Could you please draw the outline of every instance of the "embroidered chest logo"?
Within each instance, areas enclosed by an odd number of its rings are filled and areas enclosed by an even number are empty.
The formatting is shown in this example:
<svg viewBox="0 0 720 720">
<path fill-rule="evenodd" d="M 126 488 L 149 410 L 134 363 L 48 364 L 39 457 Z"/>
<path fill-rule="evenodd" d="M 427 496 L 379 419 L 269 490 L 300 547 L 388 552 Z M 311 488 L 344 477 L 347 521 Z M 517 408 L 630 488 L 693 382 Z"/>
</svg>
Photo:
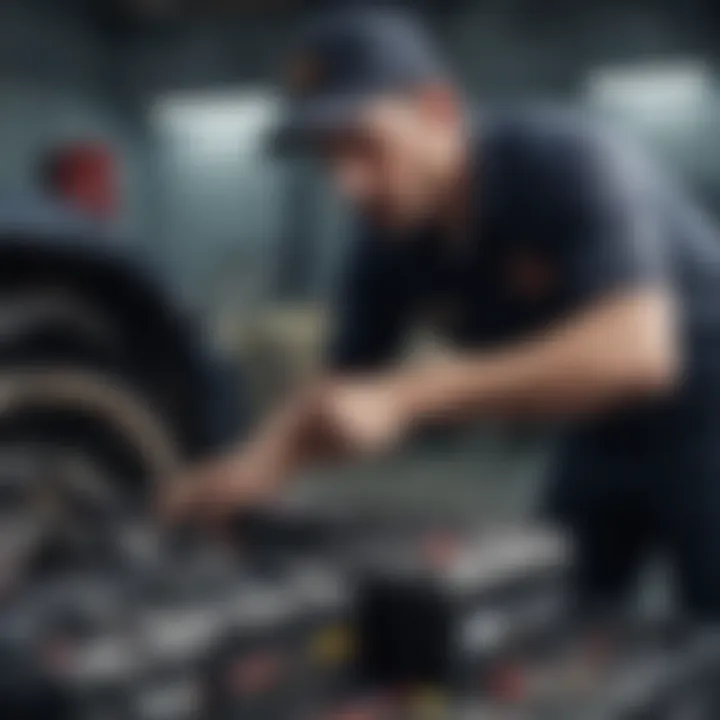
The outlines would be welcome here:
<svg viewBox="0 0 720 720">
<path fill-rule="evenodd" d="M 519 299 L 532 302 L 545 300 L 552 296 L 557 289 L 559 282 L 558 272 L 556 266 L 541 255 L 534 254 L 527 251 L 517 250 L 510 256 L 505 269 L 505 281 L 513 296 Z"/>
</svg>

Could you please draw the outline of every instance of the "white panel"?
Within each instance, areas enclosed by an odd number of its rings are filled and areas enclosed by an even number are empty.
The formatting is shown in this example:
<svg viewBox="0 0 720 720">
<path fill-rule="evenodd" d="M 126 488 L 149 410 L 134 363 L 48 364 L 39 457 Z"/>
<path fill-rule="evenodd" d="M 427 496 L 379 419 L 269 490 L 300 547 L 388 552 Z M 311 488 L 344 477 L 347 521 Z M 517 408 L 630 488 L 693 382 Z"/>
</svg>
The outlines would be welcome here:
<svg viewBox="0 0 720 720">
<path fill-rule="evenodd" d="M 701 118 L 705 106 L 712 94 L 712 85 L 709 72 L 702 63 L 690 61 L 673 63 L 650 63 L 626 67 L 613 67 L 595 70 L 588 79 L 586 92 L 589 103 L 603 111 L 645 128 L 662 132 L 686 131 Z"/>
<path fill-rule="evenodd" d="M 249 283 L 256 286 L 245 291 L 251 296 L 260 292 L 257 287 L 270 272 L 280 228 L 281 189 L 277 163 L 272 162 L 265 151 L 267 134 L 277 116 L 278 102 L 274 94 L 260 88 L 175 95 L 161 99 L 152 110 L 152 122 L 160 139 L 166 194 L 166 244 L 180 268 L 182 285 L 190 303 L 214 306 L 227 291 L 223 285 L 243 286 Z"/>
</svg>

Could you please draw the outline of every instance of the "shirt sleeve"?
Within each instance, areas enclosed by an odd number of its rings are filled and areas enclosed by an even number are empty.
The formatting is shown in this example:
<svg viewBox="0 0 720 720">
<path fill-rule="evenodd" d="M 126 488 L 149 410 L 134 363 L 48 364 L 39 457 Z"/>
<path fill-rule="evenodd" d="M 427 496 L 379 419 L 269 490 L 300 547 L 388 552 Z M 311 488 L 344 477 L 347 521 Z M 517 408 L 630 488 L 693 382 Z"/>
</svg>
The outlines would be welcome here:
<svg viewBox="0 0 720 720">
<path fill-rule="evenodd" d="M 635 148 L 627 148 L 611 139 L 599 136 L 586 138 L 559 149 L 558 172 L 554 186 L 559 198 L 556 207 L 562 218 L 559 246 L 559 262 L 570 299 L 577 305 L 612 293 L 649 286 L 669 287 L 671 280 L 668 233 L 663 216 L 663 206 L 659 174 Z"/>
<path fill-rule="evenodd" d="M 398 265 L 394 247 L 369 232 L 363 232 L 357 239 L 351 251 L 335 313 L 326 362 L 330 369 L 337 371 L 363 371 L 377 368 L 391 361 L 396 355 L 401 345 L 407 323 L 408 293 L 403 280 L 402 267 Z"/>
</svg>

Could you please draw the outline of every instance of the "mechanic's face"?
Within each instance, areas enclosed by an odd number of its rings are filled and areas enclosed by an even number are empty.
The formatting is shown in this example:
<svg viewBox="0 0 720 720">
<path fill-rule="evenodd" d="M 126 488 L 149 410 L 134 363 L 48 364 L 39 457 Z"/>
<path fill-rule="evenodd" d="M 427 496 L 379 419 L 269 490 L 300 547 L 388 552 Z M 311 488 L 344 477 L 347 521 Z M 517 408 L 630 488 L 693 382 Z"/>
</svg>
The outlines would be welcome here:
<svg viewBox="0 0 720 720">
<path fill-rule="evenodd" d="M 364 111 L 352 128 L 326 135 L 320 142 L 321 155 L 327 162 L 337 188 L 345 198 L 380 224 L 398 230 L 410 229 L 420 224 L 436 211 L 447 186 L 447 178 L 458 170 L 462 134 L 460 112 L 454 96 L 443 90 L 418 93 L 414 96 L 378 100 Z"/>
</svg>

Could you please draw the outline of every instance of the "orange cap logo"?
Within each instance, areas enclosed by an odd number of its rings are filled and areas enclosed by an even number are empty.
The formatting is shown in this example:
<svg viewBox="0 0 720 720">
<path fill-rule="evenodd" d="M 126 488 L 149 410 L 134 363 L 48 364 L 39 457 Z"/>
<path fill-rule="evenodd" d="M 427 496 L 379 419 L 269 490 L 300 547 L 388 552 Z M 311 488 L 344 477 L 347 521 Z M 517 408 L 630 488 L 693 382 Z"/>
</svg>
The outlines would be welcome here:
<svg viewBox="0 0 720 720">
<path fill-rule="evenodd" d="M 293 59 L 290 65 L 288 73 L 288 85 L 290 92 L 294 95 L 305 96 L 315 91 L 319 86 L 322 81 L 323 74 L 322 67 L 318 58 L 313 55 L 306 53 Z"/>
</svg>

